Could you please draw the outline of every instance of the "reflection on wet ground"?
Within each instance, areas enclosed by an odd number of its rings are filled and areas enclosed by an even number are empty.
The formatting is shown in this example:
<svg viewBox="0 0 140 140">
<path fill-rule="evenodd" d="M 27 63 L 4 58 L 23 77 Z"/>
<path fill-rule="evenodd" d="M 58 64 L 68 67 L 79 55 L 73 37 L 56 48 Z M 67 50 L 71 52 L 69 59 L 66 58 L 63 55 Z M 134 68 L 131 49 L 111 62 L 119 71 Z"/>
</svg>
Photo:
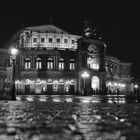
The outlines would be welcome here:
<svg viewBox="0 0 140 140">
<path fill-rule="evenodd" d="M 4 101 L 0 101 L 0 140 L 62 140 L 122 140 L 135 140 L 140 139 L 140 103 L 139 99 L 131 99 L 124 96 L 94 96 L 90 97 L 70 96 L 59 96 L 55 95 L 49 96 L 42 95 L 40 96 L 35 96 L 29 95 L 27 96 L 18 96 L 16 101 L 10 101 L 6 102 Z"/>
</svg>

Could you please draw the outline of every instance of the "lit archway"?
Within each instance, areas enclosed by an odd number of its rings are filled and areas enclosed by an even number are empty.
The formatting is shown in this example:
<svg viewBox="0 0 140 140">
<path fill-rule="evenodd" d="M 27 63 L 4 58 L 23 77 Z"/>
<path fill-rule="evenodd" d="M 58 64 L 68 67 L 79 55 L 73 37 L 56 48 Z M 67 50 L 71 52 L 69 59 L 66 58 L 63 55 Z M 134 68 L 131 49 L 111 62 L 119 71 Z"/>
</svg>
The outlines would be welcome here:
<svg viewBox="0 0 140 140">
<path fill-rule="evenodd" d="M 95 76 L 93 76 L 91 80 L 91 87 L 94 89 L 99 89 L 99 86 L 100 82 L 99 77 Z"/>
</svg>

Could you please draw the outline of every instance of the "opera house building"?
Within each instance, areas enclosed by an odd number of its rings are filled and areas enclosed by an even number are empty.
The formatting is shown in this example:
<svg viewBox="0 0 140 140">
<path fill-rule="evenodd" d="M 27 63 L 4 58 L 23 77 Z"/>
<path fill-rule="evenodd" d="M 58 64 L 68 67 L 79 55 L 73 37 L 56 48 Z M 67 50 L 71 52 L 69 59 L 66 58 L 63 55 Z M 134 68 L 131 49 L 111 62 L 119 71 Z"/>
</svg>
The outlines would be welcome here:
<svg viewBox="0 0 140 140">
<path fill-rule="evenodd" d="M 132 81 L 131 70 L 131 63 L 127 62 L 123 62 L 117 58 L 113 56 L 108 55 L 106 51 L 107 45 L 103 41 L 98 33 L 96 29 L 87 24 L 84 27 L 81 35 L 77 35 L 69 33 L 52 24 L 47 25 L 35 26 L 30 27 L 26 27 L 20 30 L 14 34 L 7 46 L 0 49 L 0 91 L 8 92 L 10 90 L 12 82 L 12 57 L 10 51 L 9 51 L 11 47 L 15 47 L 19 50 L 15 60 L 15 86 L 17 94 L 73 94 L 83 94 L 83 91 L 92 94 L 100 92 L 112 93 L 119 92 L 125 93 L 130 92 L 133 88 L 131 81 Z"/>
</svg>

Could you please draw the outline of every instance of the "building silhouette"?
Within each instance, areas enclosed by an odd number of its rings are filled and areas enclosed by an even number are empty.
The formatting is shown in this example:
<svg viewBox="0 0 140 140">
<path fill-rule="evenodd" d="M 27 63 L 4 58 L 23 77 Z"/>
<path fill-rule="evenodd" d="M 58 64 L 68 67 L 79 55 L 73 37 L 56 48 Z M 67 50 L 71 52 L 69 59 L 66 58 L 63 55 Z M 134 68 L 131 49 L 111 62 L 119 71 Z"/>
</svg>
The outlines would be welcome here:
<svg viewBox="0 0 140 140">
<path fill-rule="evenodd" d="M 84 93 L 81 91 L 86 91 L 87 94 L 92 94 L 102 92 L 108 93 L 123 92 L 129 92 L 132 90 L 131 63 L 122 62 L 115 57 L 108 55 L 106 51 L 107 46 L 102 39 L 97 29 L 92 27 L 87 21 L 83 29 L 82 35 L 74 35 L 67 32 L 59 28 L 52 24 L 46 25 L 27 27 L 18 31 L 11 39 L 6 48 L 0 48 L 0 91 L 6 91 L 10 90 L 11 76 L 12 69 L 11 68 L 11 60 L 10 62 L 11 55 L 9 52 L 10 47 L 14 45 L 19 50 L 18 54 L 16 58 L 16 90 L 17 94 L 80 94 Z M 81 76 L 85 71 L 88 75 L 87 78 Z"/>
</svg>

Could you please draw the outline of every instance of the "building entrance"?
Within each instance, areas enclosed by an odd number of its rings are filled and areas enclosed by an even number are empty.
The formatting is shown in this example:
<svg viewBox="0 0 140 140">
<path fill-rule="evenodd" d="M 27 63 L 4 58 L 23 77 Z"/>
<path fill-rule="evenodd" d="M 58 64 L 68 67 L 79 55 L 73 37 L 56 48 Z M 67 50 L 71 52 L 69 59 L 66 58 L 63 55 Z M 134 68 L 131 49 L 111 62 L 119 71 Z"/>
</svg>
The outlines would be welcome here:
<svg viewBox="0 0 140 140">
<path fill-rule="evenodd" d="M 93 76 L 91 80 L 91 86 L 94 90 L 99 89 L 100 81 L 98 76 Z"/>
</svg>

